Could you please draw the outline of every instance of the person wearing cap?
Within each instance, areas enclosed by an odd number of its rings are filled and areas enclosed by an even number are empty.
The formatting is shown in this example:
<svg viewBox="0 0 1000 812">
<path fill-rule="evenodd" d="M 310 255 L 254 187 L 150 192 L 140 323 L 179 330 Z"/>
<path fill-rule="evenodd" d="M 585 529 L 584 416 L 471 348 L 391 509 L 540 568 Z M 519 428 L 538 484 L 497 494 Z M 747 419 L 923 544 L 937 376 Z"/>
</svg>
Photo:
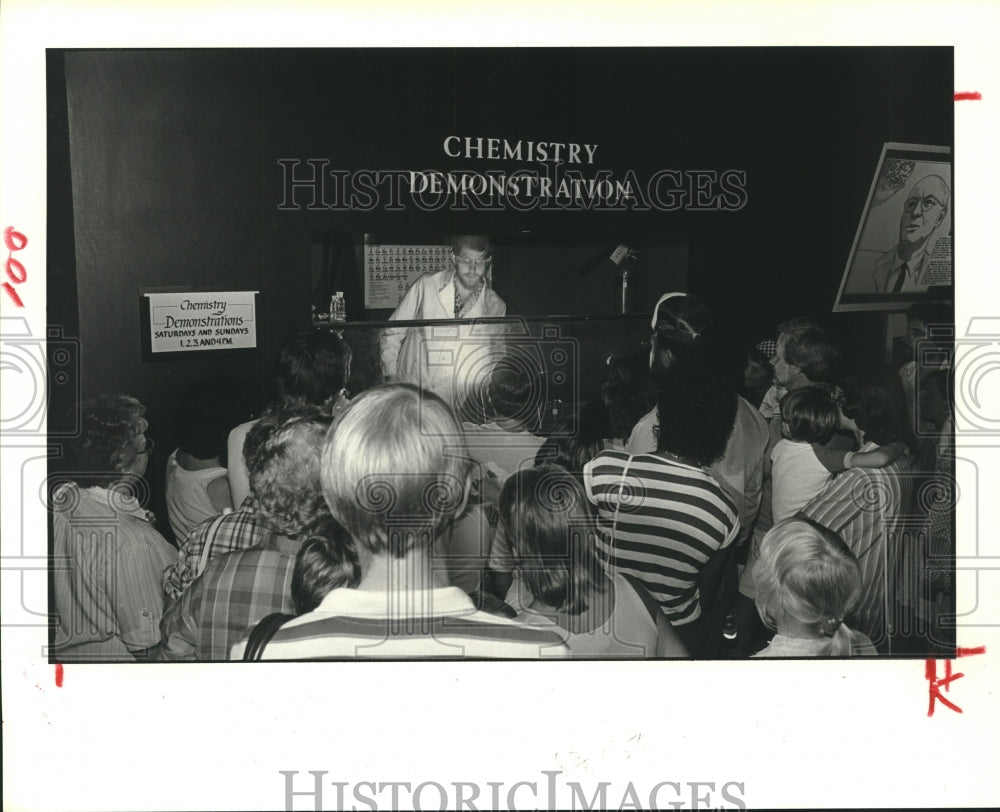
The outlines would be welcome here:
<svg viewBox="0 0 1000 812">
<path fill-rule="evenodd" d="M 765 456 L 768 440 L 768 424 L 747 400 L 738 396 L 735 418 L 722 455 L 708 465 L 706 470 L 716 479 L 736 505 L 740 516 L 740 544 L 749 537 L 761 503 Z M 666 293 L 659 299 L 650 324 L 653 330 L 649 364 L 654 377 L 661 380 L 676 358 L 679 347 L 699 355 L 698 348 L 705 347 L 699 363 L 711 365 L 713 373 L 721 378 L 728 378 L 715 324 L 707 308 L 696 297 L 683 293 Z M 658 408 L 654 406 L 636 425 L 626 443 L 626 451 L 633 454 L 653 452 L 657 449 Z"/>
<path fill-rule="evenodd" d="M 743 393 L 748 402 L 758 408 L 772 384 L 774 371 L 771 362 L 775 349 L 775 341 L 771 339 L 763 339 L 753 346 L 746 349 L 746 364 L 743 375 Z"/>
<path fill-rule="evenodd" d="M 381 359 L 385 381 L 410 383 L 434 392 L 456 409 L 464 399 L 487 374 L 493 360 L 499 355 L 495 345 L 503 343 L 503 324 L 473 324 L 411 326 L 385 329 L 381 336 Z M 401 321 L 432 319 L 474 319 L 486 317 L 503 317 L 506 313 L 506 303 L 492 290 L 492 257 L 490 239 L 484 235 L 456 235 L 452 241 L 452 258 L 447 268 L 421 276 L 411 286 L 388 320 Z"/>
</svg>

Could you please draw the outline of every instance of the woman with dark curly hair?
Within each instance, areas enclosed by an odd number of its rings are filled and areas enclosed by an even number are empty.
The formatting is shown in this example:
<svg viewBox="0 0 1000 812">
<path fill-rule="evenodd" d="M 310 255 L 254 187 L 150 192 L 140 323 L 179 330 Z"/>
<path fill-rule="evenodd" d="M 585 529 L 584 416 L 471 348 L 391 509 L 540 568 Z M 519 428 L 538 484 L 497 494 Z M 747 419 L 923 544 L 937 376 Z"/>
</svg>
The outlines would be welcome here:
<svg viewBox="0 0 1000 812">
<path fill-rule="evenodd" d="M 646 454 L 658 451 L 664 438 L 672 451 L 693 459 L 697 457 L 734 503 L 741 519 L 738 546 L 748 539 L 761 510 L 769 436 L 768 424 L 758 409 L 738 394 L 740 380 L 737 345 L 726 337 L 704 303 L 696 297 L 682 293 L 669 293 L 661 297 L 654 312 L 649 365 L 665 397 L 636 424 L 624 448 L 630 454 Z M 723 431 L 728 435 L 722 449 L 718 452 L 718 441 Z M 701 448 L 706 441 L 715 448 Z"/>
<path fill-rule="evenodd" d="M 589 499 L 597 505 L 599 526 L 598 552 L 612 571 L 634 576 L 653 594 L 692 654 L 699 657 L 704 651 L 705 624 L 702 620 L 702 588 L 708 601 L 714 600 L 722 555 L 715 555 L 732 544 L 741 528 L 736 504 L 706 468 L 723 455 L 737 415 L 737 394 L 729 377 L 718 373 L 726 366 L 720 361 L 722 350 L 713 319 L 704 304 L 691 295 L 675 294 L 663 297 L 653 318 L 654 333 L 651 356 L 663 365 L 658 410 L 657 450 L 652 453 L 601 452 L 584 470 Z"/>
<path fill-rule="evenodd" d="M 176 553 L 173 548 L 152 525 L 153 515 L 142 507 L 138 496 L 153 444 L 145 435 L 148 425 L 143 416 L 145 408 L 137 399 L 121 394 L 103 394 L 80 404 L 81 435 L 67 443 L 67 455 L 72 471 L 52 492 L 54 575 L 54 592 L 57 615 L 54 656 L 57 660 L 103 662 L 148 659 L 160 639 L 159 624 L 165 601 L 159 578 Z"/>
</svg>

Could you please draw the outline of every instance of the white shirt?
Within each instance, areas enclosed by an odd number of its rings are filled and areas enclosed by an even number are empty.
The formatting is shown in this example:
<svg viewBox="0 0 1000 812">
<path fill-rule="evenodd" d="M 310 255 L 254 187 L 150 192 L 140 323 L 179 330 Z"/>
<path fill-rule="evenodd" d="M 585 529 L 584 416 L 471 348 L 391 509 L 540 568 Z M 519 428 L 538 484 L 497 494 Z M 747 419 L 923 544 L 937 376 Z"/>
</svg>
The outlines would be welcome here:
<svg viewBox="0 0 1000 812">
<path fill-rule="evenodd" d="M 772 464 L 772 507 L 773 519 L 775 523 L 792 516 L 807 505 L 814 497 L 820 493 L 832 477 L 831 473 L 822 463 L 813 451 L 812 444 L 783 439 L 776 444 L 771 454 Z"/>
</svg>

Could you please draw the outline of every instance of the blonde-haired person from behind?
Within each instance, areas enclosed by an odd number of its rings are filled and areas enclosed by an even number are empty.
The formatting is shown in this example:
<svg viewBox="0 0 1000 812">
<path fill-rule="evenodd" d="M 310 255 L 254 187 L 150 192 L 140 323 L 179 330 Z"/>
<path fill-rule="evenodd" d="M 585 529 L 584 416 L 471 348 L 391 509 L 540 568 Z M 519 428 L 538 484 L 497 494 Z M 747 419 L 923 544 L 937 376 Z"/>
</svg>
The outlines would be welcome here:
<svg viewBox="0 0 1000 812">
<path fill-rule="evenodd" d="M 332 589 L 313 610 L 283 624 L 268 644 L 263 659 L 411 658 L 537 659 L 544 654 L 567 655 L 561 635 L 552 630 L 536 628 L 478 610 L 467 593 L 450 583 L 450 561 L 442 552 L 448 549 L 448 536 L 467 505 L 472 471 L 462 430 L 450 406 L 437 395 L 408 384 L 388 384 L 370 388 L 353 400 L 332 426 L 323 444 L 320 477 L 322 493 L 333 517 L 353 540 L 360 567 L 360 579 L 355 589 Z M 240 644 L 231 652 L 235 658 L 244 654 Z"/>
<path fill-rule="evenodd" d="M 767 647 L 753 656 L 758 657 L 847 657 L 877 654 L 875 647 L 867 636 L 845 625 L 844 620 L 858 599 L 861 588 L 861 576 L 856 557 L 837 534 L 809 520 L 792 518 L 776 524 L 763 539 L 755 579 L 757 586 L 756 605 L 763 622 L 777 632 Z"/>
</svg>

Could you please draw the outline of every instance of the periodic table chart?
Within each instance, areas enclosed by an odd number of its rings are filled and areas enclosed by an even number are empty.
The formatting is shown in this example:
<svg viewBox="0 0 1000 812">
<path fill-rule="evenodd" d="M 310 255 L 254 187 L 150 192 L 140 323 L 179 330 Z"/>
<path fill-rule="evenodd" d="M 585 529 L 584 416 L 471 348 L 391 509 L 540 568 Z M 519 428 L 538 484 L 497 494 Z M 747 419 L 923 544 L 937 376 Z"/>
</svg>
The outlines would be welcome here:
<svg viewBox="0 0 1000 812">
<path fill-rule="evenodd" d="M 422 274 L 439 270 L 447 266 L 451 256 L 451 247 L 443 245 L 407 245 L 372 243 L 366 235 L 364 254 L 365 309 L 395 309 L 412 283 Z"/>
</svg>

